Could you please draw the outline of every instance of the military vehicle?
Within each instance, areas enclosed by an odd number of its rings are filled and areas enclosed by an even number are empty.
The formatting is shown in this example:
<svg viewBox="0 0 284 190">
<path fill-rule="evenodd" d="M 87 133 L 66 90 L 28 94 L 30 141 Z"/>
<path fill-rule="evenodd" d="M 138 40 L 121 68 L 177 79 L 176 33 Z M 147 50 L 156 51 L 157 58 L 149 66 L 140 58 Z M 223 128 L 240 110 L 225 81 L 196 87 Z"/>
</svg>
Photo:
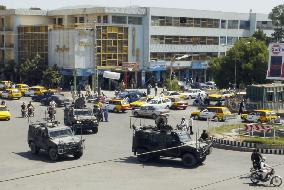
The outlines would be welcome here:
<svg viewBox="0 0 284 190">
<path fill-rule="evenodd" d="M 64 124 L 68 126 L 71 126 L 72 130 L 76 133 L 77 132 L 81 132 L 85 131 L 90 130 L 94 133 L 97 133 L 98 131 L 98 121 L 96 116 L 94 116 L 93 111 L 91 108 L 86 108 L 83 101 L 82 103 L 80 98 L 76 102 L 75 100 L 75 104 L 70 106 L 66 106 L 64 110 Z"/>
<path fill-rule="evenodd" d="M 66 126 L 59 126 L 59 122 L 49 122 L 45 123 L 41 122 L 33 123 L 29 125 L 28 136 L 28 143 L 32 153 L 34 154 L 38 154 L 40 150 L 47 151 L 49 156 L 52 161 L 58 160 L 60 156 L 67 155 L 73 155 L 75 159 L 79 159 L 83 154 L 83 144 L 84 140 L 83 140 L 78 137 L 74 136 L 70 128 Z"/>
<path fill-rule="evenodd" d="M 138 126 L 132 126 L 134 130 L 133 139 L 132 150 L 137 157 L 139 161 L 143 163 L 152 160 L 156 160 L 160 158 L 160 156 L 167 157 L 177 158 L 181 158 L 182 161 L 185 167 L 193 167 L 198 165 L 202 163 L 206 160 L 206 156 L 210 154 L 212 145 L 212 142 L 204 143 L 206 142 L 199 142 L 191 140 L 191 139 L 187 132 L 179 130 L 175 130 L 170 126 L 166 124 L 167 122 L 164 116 L 156 118 L 156 126 L 150 126 L 144 127 Z"/>
</svg>

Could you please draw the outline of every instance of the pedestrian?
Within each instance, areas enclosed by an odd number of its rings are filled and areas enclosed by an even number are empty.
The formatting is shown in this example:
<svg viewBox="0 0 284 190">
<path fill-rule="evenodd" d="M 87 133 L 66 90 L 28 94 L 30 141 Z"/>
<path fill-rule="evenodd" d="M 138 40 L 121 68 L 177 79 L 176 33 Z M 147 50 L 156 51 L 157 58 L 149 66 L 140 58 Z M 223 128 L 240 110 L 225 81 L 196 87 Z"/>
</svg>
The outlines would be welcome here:
<svg viewBox="0 0 284 190">
<path fill-rule="evenodd" d="M 154 87 L 155 92 L 155 96 L 157 96 L 158 90 L 158 86 L 156 82 L 155 85 L 155 89 Z"/>
<path fill-rule="evenodd" d="M 190 117 L 188 124 L 190 132 L 190 136 L 191 135 L 195 134 L 193 132 L 192 125 L 193 127 L 193 119 L 194 118 Z"/>
<path fill-rule="evenodd" d="M 104 118 L 105 122 L 108 122 L 108 110 L 109 106 L 108 103 L 105 103 L 103 106 L 103 110 Z"/>
<path fill-rule="evenodd" d="M 200 137 L 200 140 L 204 141 L 208 140 L 209 136 L 206 130 L 203 130 L 203 131 Z"/>
<path fill-rule="evenodd" d="M 181 122 L 178 126 L 178 129 L 181 130 L 186 131 L 187 133 L 189 125 L 187 120 L 186 120 L 184 116 L 183 116 L 181 120 Z"/>
<path fill-rule="evenodd" d="M 147 87 L 147 95 L 150 95 L 151 93 L 151 89 L 152 87 L 150 83 L 149 83 Z"/>
<path fill-rule="evenodd" d="M 244 100 L 242 100 L 239 105 L 239 111 L 238 115 L 241 115 L 243 113 L 244 105 Z"/>
</svg>

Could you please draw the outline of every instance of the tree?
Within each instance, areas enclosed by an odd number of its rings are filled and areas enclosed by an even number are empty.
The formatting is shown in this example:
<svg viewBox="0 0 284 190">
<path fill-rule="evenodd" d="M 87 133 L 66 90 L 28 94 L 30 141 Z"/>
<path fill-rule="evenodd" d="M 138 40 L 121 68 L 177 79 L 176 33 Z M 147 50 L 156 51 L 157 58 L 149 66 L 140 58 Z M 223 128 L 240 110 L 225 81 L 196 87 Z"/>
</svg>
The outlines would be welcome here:
<svg viewBox="0 0 284 190">
<path fill-rule="evenodd" d="M 58 87 L 59 83 L 60 84 L 62 78 L 62 74 L 61 76 L 58 66 L 56 64 L 51 67 L 48 67 L 43 73 L 42 79 L 43 85 L 44 83 L 47 87 L 52 88 Z"/>
<path fill-rule="evenodd" d="M 236 83 L 238 87 L 241 84 L 249 85 L 253 83 L 266 83 L 266 76 L 268 57 L 268 52 L 267 47 L 264 41 L 257 40 L 254 38 L 249 38 L 247 39 L 240 39 L 231 49 L 227 51 L 226 56 L 221 57 L 212 59 L 209 63 L 211 71 L 212 71 L 214 78 L 216 82 L 219 87 L 229 87 L 229 83 L 234 84 L 235 82 L 235 65 L 236 67 Z"/>
<path fill-rule="evenodd" d="M 34 58 L 28 59 L 27 58 L 24 62 L 20 63 L 19 68 L 20 80 L 23 82 L 30 84 L 37 84 L 42 80 L 43 72 L 47 67 L 42 61 L 40 55 L 38 54 L 33 57 Z"/>
<path fill-rule="evenodd" d="M 269 39 L 271 38 L 267 36 L 263 31 L 263 30 L 260 29 L 256 31 L 252 36 L 253 37 L 257 40 L 264 41 L 266 44 L 268 46 L 271 39 Z"/>
<path fill-rule="evenodd" d="M 169 77 L 168 77 L 165 82 L 166 88 L 170 91 L 179 91 L 180 89 L 180 85 L 179 87 L 178 80 L 174 77 L 172 77 L 172 79 Z"/>
<path fill-rule="evenodd" d="M 274 33 L 272 35 L 273 39 L 277 42 L 283 40 L 284 38 L 284 4 L 280 5 L 279 5 L 273 8 L 269 15 L 269 19 L 271 19 L 274 26 L 275 26 L 274 31 Z"/>
</svg>

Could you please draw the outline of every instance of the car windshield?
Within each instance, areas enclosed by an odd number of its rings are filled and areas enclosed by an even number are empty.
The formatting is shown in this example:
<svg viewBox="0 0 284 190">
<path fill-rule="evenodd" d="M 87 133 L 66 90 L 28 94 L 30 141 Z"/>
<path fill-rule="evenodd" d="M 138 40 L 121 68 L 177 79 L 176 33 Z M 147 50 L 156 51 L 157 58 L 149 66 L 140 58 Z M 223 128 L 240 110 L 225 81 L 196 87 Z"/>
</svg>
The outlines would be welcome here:
<svg viewBox="0 0 284 190">
<path fill-rule="evenodd" d="M 74 115 L 92 115 L 92 110 L 75 110 L 74 113 Z"/>
<path fill-rule="evenodd" d="M 178 135 L 180 142 L 185 143 L 190 141 L 191 140 L 189 135 L 185 132 L 180 132 L 182 133 L 178 133 Z"/>
<path fill-rule="evenodd" d="M 51 131 L 49 132 L 49 136 L 52 138 L 60 138 L 70 136 L 72 136 L 72 133 L 70 129 L 61 129 L 63 130 L 59 130 Z"/>
<path fill-rule="evenodd" d="M 8 111 L 6 107 L 0 107 L 0 111 Z"/>
</svg>

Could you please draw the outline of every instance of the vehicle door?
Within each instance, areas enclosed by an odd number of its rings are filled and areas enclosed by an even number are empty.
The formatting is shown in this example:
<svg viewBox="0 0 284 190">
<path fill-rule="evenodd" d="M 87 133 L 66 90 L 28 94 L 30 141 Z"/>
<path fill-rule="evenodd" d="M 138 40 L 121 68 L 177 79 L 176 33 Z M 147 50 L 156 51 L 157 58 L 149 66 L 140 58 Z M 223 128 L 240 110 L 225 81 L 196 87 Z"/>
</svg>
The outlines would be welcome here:
<svg viewBox="0 0 284 190">
<path fill-rule="evenodd" d="M 108 110 L 113 111 L 115 109 L 115 105 L 116 106 L 114 101 L 109 101 Z"/>
<path fill-rule="evenodd" d="M 153 106 L 149 106 L 147 112 L 146 111 L 147 116 L 153 116 L 151 115 L 155 113 L 156 115 L 155 111 L 155 107 Z"/>
<path fill-rule="evenodd" d="M 140 110 L 138 110 L 139 115 L 146 116 L 147 116 L 147 112 L 149 107 L 147 106 L 142 106 Z"/>
<path fill-rule="evenodd" d="M 202 111 L 201 110 L 200 116 L 201 118 L 208 119 L 209 117 L 209 119 L 214 117 L 212 116 L 216 114 L 214 112 L 213 114 L 213 109 L 212 108 L 210 109 L 206 109 Z"/>
<path fill-rule="evenodd" d="M 165 136 L 164 136 L 166 147 L 164 148 L 171 148 L 175 147 L 180 146 L 180 142 L 178 137 L 176 133 L 165 133 Z M 176 148 L 172 149 L 168 149 L 166 152 L 165 150 L 166 156 L 173 157 L 174 157 L 179 154 L 178 153 L 180 149 L 179 148 Z"/>
</svg>

